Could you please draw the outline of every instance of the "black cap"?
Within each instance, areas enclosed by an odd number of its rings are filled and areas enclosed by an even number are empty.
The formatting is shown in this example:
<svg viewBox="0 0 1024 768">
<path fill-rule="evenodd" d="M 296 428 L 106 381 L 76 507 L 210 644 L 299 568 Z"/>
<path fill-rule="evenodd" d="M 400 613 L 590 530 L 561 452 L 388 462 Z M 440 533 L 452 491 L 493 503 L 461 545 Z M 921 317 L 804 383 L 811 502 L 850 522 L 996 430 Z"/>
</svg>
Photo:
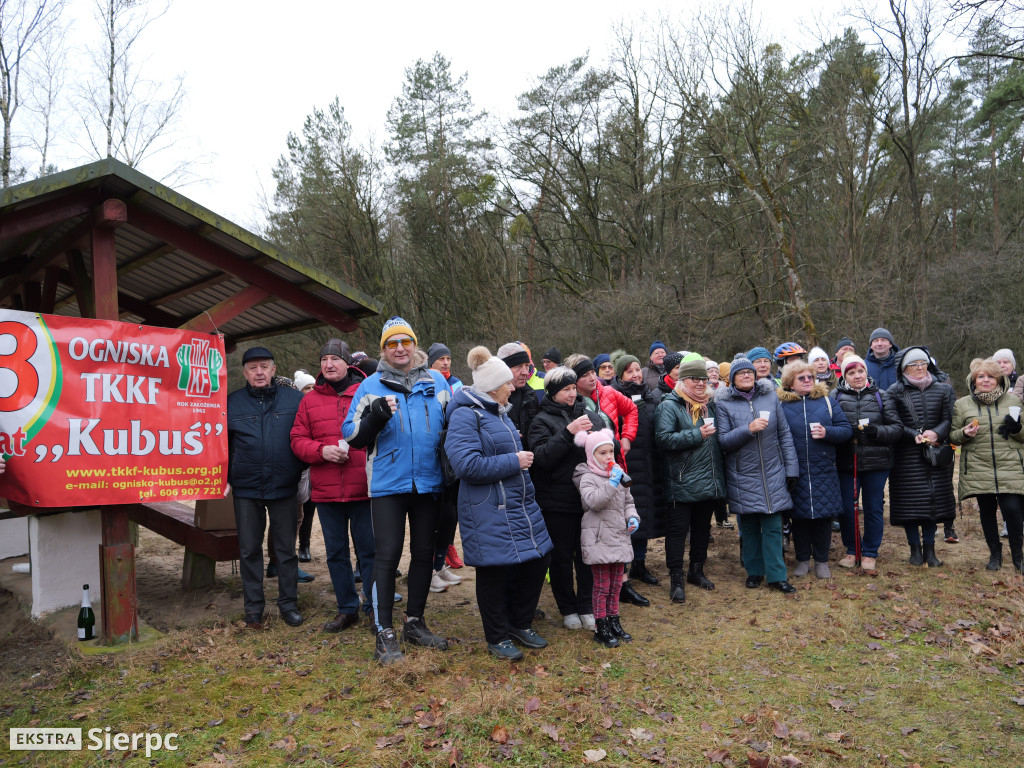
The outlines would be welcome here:
<svg viewBox="0 0 1024 768">
<path fill-rule="evenodd" d="M 275 360 L 273 355 L 266 347 L 253 347 L 243 352 L 242 363 L 243 365 L 252 360 L 263 359 Z"/>
</svg>

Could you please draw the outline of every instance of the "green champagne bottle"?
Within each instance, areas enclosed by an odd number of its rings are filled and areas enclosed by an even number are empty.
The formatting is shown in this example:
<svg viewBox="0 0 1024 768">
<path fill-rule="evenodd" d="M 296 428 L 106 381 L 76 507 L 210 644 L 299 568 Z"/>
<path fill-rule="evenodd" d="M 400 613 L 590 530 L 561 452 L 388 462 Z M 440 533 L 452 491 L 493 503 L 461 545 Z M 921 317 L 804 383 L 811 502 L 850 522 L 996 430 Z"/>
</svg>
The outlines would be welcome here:
<svg viewBox="0 0 1024 768">
<path fill-rule="evenodd" d="M 81 641 L 92 640 L 95 636 L 95 615 L 92 608 L 89 593 L 89 584 L 83 585 L 83 596 L 81 608 L 78 617 L 78 639 Z"/>
</svg>

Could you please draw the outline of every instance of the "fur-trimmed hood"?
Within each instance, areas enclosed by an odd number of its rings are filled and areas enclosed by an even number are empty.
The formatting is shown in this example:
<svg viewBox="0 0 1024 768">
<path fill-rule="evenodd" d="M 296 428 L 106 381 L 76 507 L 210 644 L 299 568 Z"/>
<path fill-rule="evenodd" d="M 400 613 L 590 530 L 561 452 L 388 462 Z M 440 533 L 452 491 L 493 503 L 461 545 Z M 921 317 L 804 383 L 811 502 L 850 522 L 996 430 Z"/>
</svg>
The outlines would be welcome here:
<svg viewBox="0 0 1024 768">
<path fill-rule="evenodd" d="M 787 390 L 779 386 L 776 391 L 779 399 L 782 403 L 799 401 L 802 396 L 791 390 Z M 811 399 L 817 399 L 828 396 L 830 391 L 827 384 L 819 381 L 814 386 L 808 396 Z"/>
</svg>

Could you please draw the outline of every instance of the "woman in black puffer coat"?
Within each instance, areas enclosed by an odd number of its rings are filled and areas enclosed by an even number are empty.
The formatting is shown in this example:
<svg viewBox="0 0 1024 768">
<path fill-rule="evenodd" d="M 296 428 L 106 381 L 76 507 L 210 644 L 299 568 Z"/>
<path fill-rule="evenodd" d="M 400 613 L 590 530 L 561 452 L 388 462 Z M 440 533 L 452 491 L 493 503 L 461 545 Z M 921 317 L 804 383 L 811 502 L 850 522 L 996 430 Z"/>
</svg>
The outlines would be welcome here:
<svg viewBox="0 0 1024 768">
<path fill-rule="evenodd" d="M 631 492 L 641 520 L 639 529 L 631 536 L 634 557 L 628 573 L 629 579 L 623 582 L 619 600 L 645 607 L 651 602 L 636 591 L 630 580 L 636 580 L 653 585 L 659 584 L 659 580 L 646 566 L 648 539 L 664 537 L 666 528 L 666 503 L 661 475 L 660 461 L 655 443 L 655 411 L 662 398 L 661 391 L 652 390 L 644 383 L 639 359 L 618 350 L 611 355 L 616 374 L 613 386 L 637 405 L 638 411 L 637 435 L 626 458 L 626 468 L 633 481 Z"/>
<path fill-rule="evenodd" d="M 952 523 L 955 519 L 955 499 L 952 482 L 953 465 L 934 467 L 927 461 L 923 452 L 925 443 L 948 444 L 954 404 L 956 397 L 952 387 L 931 360 L 927 347 L 913 346 L 900 351 L 895 361 L 898 379 L 888 390 L 903 428 L 902 437 L 895 445 L 894 462 L 889 481 L 890 497 L 890 524 L 904 527 L 911 552 L 909 563 L 916 565 L 942 566 L 935 553 L 935 535 L 938 523 Z"/>
<path fill-rule="evenodd" d="M 576 465 L 586 461 L 584 448 L 573 443 L 578 432 L 605 428 L 605 424 L 599 415 L 587 412 L 583 400 L 576 393 L 576 374 L 569 368 L 559 366 L 547 372 L 544 380 L 545 394 L 538 413 L 530 423 L 527 443 L 534 454 L 534 464 L 529 468 L 536 492 L 536 500 L 540 507 L 554 548 L 549 569 L 551 588 L 566 627 L 570 629 L 595 629 L 592 605 L 593 578 L 590 567 L 583 562 L 580 538 L 583 509 L 580 494 L 572 478 Z"/>
</svg>

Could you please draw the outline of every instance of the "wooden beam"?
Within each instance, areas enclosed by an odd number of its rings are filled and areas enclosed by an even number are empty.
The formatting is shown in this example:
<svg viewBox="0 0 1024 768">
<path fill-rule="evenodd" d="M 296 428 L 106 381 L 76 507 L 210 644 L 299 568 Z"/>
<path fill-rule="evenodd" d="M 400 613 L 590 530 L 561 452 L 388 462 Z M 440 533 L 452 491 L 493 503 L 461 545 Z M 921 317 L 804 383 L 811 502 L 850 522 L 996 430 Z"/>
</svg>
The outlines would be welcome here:
<svg viewBox="0 0 1024 768">
<path fill-rule="evenodd" d="M 148 302 L 130 295 L 122 291 L 118 291 L 117 297 L 119 309 L 119 316 L 126 313 L 130 313 L 142 317 L 146 324 L 160 327 L 175 328 L 185 321 L 184 317 L 175 315 L 153 306 Z M 58 270 L 58 281 L 74 286 L 74 279 L 72 273 L 68 270 Z"/>
<path fill-rule="evenodd" d="M 41 312 L 42 296 L 42 284 L 38 281 L 26 281 L 22 288 L 22 293 L 24 300 L 24 305 L 27 312 Z"/>
<path fill-rule="evenodd" d="M 97 319 L 119 320 L 117 281 L 116 240 L 116 228 L 128 221 L 127 206 L 122 200 L 108 199 L 94 209 L 92 217 L 93 225 L 91 234 L 92 248 L 92 264 L 93 294 Z"/>
<path fill-rule="evenodd" d="M 53 314 L 57 289 L 59 284 L 60 268 L 55 266 L 51 266 L 46 269 L 41 298 L 41 312 L 48 314 Z"/>
<path fill-rule="evenodd" d="M 219 269 L 237 276 L 251 285 L 258 286 L 274 296 L 316 317 L 322 322 L 341 330 L 350 332 L 358 329 L 358 321 L 343 310 L 304 291 L 298 287 L 255 265 L 243 258 L 192 232 L 132 204 L 129 208 L 129 222 L 151 235 L 170 243 Z"/>
<path fill-rule="evenodd" d="M 77 249 L 72 249 L 67 252 L 68 269 L 71 277 L 71 282 L 78 305 L 80 316 L 84 318 L 95 317 L 95 305 L 93 299 L 92 283 L 85 266 L 84 257 L 81 251 Z"/>
<path fill-rule="evenodd" d="M 231 280 L 235 279 L 233 275 L 222 272 L 200 278 L 177 289 L 172 292 L 153 297 L 147 300 L 154 305 L 166 304 L 188 295 L 195 293 Z"/>
<path fill-rule="evenodd" d="M 62 223 L 71 218 L 88 214 L 98 199 L 98 190 L 84 190 L 77 193 L 61 196 L 49 201 L 28 206 L 20 210 L 11 211 L 0 216 L 0 240 L 6 241 L 51 225 Z"/>
<path fill-rule="evenodd" d="M 208 333 L 216 332 L 220 326 L 237 317 L 269 296 L 268 292 L 257 286 L 251 285 L 241 291 L 227 298 L 180 326 L 180 330 L 193 330 Z"/>
<path fill-rule="evenodd" d="M 74 227 L 51 247 L 37 253 L 20 269 L 18 273 L 7 278 L 0 285 L 0 301 L 7 297 L 23 283 L 40 271 L 45 269 L 61 258 L 68 249 L 78 246 L 80 241 L 92 231 L 92 224 L 88 220 L 84 220 Z"/>
</svg>

